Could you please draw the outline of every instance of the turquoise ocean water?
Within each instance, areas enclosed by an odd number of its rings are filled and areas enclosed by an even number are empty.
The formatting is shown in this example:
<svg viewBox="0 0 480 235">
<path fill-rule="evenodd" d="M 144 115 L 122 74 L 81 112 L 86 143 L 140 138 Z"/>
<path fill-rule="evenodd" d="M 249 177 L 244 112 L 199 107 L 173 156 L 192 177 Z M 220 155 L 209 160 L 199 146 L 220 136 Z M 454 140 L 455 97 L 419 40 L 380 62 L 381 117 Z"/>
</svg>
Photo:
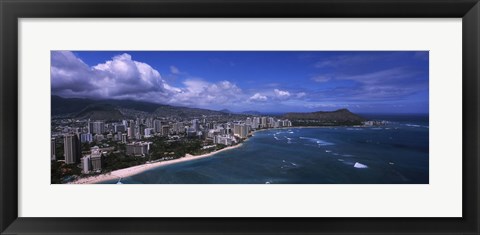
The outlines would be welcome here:
<svg viewBox="0 0 480 235">
<path fill-rule="evenodd" d="M 307 128 L 273 129 L 258 132 L 241 146 L 235 149 L 224 151 L 207 158 L 155 168 L 121 180 L 125 184 L 429 184 L 429 135 L 428 116 L 414 115 L 380 115 L 368 117 L 374 120 L 386 120 L 390 122 L 387 126 L 354 128 L 349 127 Z M 117 183 L 117 179 L 102 183 Z"/>
</svg>

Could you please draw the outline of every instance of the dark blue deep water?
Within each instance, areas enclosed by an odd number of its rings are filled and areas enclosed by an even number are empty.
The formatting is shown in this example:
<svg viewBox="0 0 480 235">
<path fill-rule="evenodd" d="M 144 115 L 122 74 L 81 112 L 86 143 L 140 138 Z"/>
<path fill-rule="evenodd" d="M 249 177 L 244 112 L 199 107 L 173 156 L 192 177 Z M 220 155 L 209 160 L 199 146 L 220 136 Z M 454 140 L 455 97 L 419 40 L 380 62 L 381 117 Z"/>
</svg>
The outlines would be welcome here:
<svg viewBox="0 0 480 235">
<path fill-rule="evenodd" d="M 127 184 L 291 184 L 429 184 L 429 137 L 428 116 L 410 115 L 397 116 L 385 115 L 363 115 L 370 119 L 387 120 L 391 122 L 386 126 L 357 128 L 353 127 L 307 128 L 274 129 L 258 132 L 240 147 L 216 154 L 212 157 L 160 167 L 120 180 Z M 115 180 L 103 183 L 118 183 Z"/>
</svg>

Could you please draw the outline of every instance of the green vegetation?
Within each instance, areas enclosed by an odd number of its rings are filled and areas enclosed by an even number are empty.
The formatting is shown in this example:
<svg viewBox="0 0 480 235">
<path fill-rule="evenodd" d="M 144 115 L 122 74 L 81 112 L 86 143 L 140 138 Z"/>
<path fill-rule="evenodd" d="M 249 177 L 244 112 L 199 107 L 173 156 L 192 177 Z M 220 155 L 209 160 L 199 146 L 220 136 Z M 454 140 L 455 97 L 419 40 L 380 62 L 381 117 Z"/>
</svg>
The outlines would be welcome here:
<svg viewBox="0 0 480 235">
<path fill-rule="evenodd" d="M 64 148 L 63 141 L 59 142 L 61 141 L 56 140 L 55 149 L 55 154 L 56 160 L 63 160 L 65 159 L 64 154 Z"/>
<path fill-rule="evenodd" d="M 54 184 L 60 184 L 64 182 L 69 180 L 72 177 L 81 175 L 81 169 L 76 166 L 76 164 L 66 164 L 63 162 L 56 161 L 52 161 L 51 164 L 51 183 Z"/>
<path fill-rule="evenodd" d="M 124 154 L 120 152 L 112 152 L 103 158 L 103 164 L 102 173 L 105 173 L 113 171 L 119 169 L 125 168 L 146 163 L 147 159 L 142 157 L 127 156 Z"/>
<path fill-rule="evenodd" d="M 188 153 L 194 155 L 203 154 L 206 150 L 202 150 L 202 141 L 198 139 L 184 139 L 172 141 L 167 139 L 163 137 L 155 137 L 149 140 L 154 143 L 151 145 L 150 154 L 150 160 L 156 160 L 160 159 L 167 160 L 175 159 L 183 157 Z"/>
</svg>

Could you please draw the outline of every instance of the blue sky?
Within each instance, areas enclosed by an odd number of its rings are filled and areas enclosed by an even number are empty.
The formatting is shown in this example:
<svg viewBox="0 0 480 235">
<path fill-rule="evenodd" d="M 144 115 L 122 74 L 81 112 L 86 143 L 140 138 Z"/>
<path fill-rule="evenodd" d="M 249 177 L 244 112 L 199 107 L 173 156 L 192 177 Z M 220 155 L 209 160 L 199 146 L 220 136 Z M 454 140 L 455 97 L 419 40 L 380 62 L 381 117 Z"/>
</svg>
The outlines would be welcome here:
<svg viewBox="0 0 480 235">
<path fill-rule="evenodd" d="M 52 94 L 67 97 L 103 99 L 132 99 L 172 105 L 204 108 L 216 110 L 227 109 L 237 112 L 251 110 L 265 112 L 307 112 L 347 108 L 353 112 L 366 113 L 428 113 L 429 56 L 427 51 L 236 51 L 52 51 L 51 60 Z"/>
</svg>

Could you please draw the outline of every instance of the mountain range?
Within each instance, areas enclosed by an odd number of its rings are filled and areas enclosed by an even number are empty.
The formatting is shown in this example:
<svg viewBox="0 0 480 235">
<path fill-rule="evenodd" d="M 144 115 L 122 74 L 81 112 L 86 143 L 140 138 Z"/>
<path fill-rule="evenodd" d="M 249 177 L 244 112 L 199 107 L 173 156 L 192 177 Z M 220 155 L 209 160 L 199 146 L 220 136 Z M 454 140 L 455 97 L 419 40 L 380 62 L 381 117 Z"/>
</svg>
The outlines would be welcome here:
<svg viewBox="0 0 480 235">
<path fill-rule="evenodd" d="M 366 119 L 358 115 L 351 112 L 347 109 L 340 109 L 335 111 L 322 111 L 306 113 L 287 113 L 283 115 L 283 118 L 294 120 L 313 120 L 325 123 L 329 122 L 338 123 L 359 123 L 367 120 Z"/>
<path fill-rule="evenodd" d="M 119 120 L 125 118 L 133 118 L 139 114 L 148 115 L 152 115 L 160 117 L 175 116 L 187 118 L 190 117 L 196 117 L 204 115 L 208 116 L 215 115 L 231 115 L 233 114 L 223 112 L 197 108 L 182 107 L 152 103 L 148 102 L 128 100 L 101 100 L 74 98 L 65 98 L 58 96 L 51 96 L 51 113 L 52 117 L 65 118 L 71 118 L 101 120 Z"/>
<path fill-rule="evenodd" d="M 65 98 L 58 96 L 51 96 L 51 114 L 53 118 L 71 118 L 101 120 L 119 120 L 127 118 L 134 118 L 139 115 L 161 117 L 169 117 L 173 116 L 178 117 L 185 118 L 205 116 L 219 116 L 242 117 L 249 115 L 262 115 L 257 111 L 247 111 L 239 113 L 235 113 L 226 109 L 218 111 L 205 109 L 174 106 L 140 101 L 126 100 L 101 100 L 74 98 Z M 341 109 L 334 111 L 323 111 L 303 113 L 296 112 L 288 113 L 279 116 L 286 119 L 295 120 L 314 120 L 318 122 L 327 122 L 346 123 L 344 122 L 356 123 L 365 121 L 365 119 L 351 112 L 347 109 Z"/>
</svg>

